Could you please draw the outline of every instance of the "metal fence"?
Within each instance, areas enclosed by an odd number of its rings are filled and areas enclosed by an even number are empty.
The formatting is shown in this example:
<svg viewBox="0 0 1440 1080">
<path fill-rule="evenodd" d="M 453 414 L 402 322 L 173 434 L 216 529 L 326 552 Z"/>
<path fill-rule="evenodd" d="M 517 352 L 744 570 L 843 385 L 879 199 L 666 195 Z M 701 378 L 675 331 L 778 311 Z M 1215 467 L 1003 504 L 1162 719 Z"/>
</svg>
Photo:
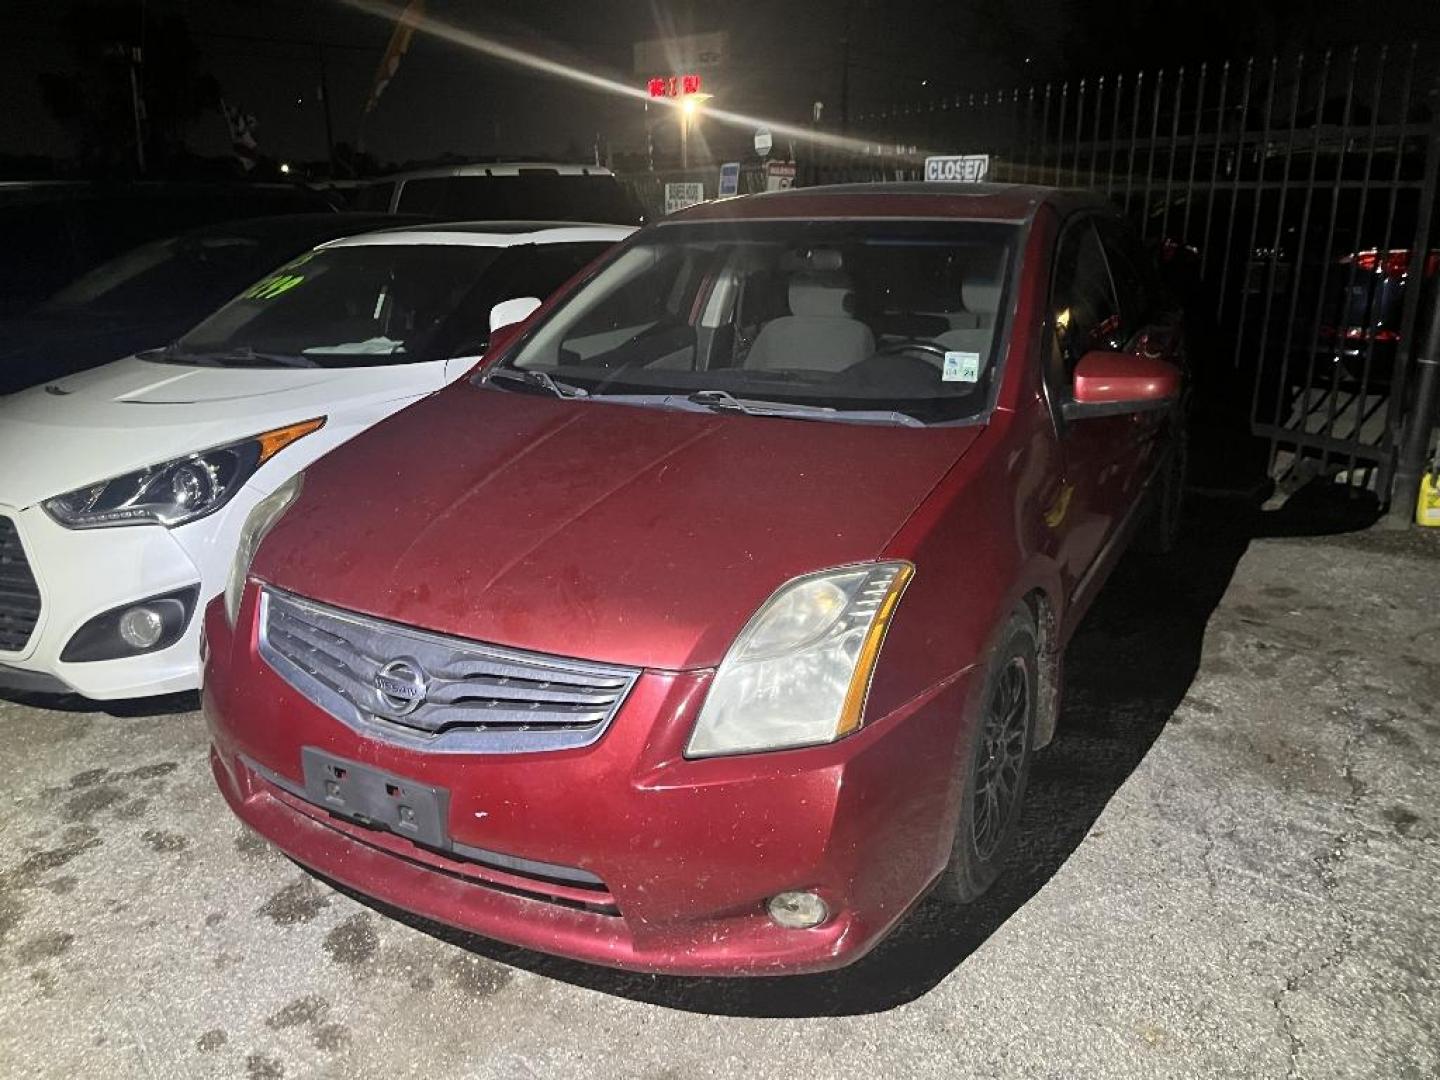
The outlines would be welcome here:
<svg viewBox="0 0 1440 1080">
<path fill-rule="evenodd" d="M 802 160 L 800 184 L 920 177 L 925 153 L 990 153 L 992 180 L 1101 188 L 1126 209 L 1186 296 L 1204 379 L 1243 409 L 1252 430 L 1269 441 L 1271 466 L 1277 473 L 1298 467 L 1389 493 L 1402 427 L 1412 406 L 1419 313 L 1432 299 L 1440 255 L 1435 239 L 1436 178 L 1440 160 L 1440 111 L 1436 107 L 1436 57 L 1409 45 L 1285 56 L 1122 74 L 950 98 L 856 118 L 854 130 L 885 134 L 869 155 L 828 153 L 817 144 Z"/>
</svg>

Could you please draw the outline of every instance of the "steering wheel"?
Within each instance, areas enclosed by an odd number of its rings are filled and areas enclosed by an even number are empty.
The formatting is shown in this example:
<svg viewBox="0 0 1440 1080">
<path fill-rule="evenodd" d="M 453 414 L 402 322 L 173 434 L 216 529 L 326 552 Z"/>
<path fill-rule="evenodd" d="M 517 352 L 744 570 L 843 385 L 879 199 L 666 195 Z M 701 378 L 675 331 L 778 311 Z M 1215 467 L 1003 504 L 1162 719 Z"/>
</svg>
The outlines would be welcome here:
<svg viewBox="0 0 1440 1080">
<path fill-rule="evenodd" d="M 898 354 L 908 352 L 923 352 L 939 357 L 942 363 L 947 352 L 945 348 L 927 340 L 914 338 L 901 341 L 892 342 L 879 347 L 873 355 L 877 357 L 885 355 Z"/>
</svg>

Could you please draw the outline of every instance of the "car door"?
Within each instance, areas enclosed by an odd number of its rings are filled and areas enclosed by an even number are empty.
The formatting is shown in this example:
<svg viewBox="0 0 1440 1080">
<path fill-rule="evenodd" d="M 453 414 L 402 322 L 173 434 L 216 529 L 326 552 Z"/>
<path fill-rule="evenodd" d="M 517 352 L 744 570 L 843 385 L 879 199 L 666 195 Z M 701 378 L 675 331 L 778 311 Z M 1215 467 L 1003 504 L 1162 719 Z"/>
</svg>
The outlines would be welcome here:
<svg viewBox="0 0 1440 1080">
<path fill-rule="evenodd" d="M 1127 221 L 1118 215 L 1097 215 L 1094 223 L 1110 270 L 1121 317 L 1119 336 L 1120 351 L 1128 355 L 1163 360 L 1186 372 L 1188 363 L 1181 311 L 1165 292 L 1152 261 Z M 1125 495 L 1131 505 L 1143 496 L 1150 479 L 1160 465 L 1168 442 L 1172 413 L 1162 410 L 1136 412 L 1129 417 L 1128 440 L 1131 446 Z"/>
<path fill-rule="evenodd" d="M 1106 257 L 1091 212 L 1072 216 L 1063 229 L 1056 246 L 1047 323 L 1045 384 L 1061 447 L 1064 477 L 1062 489 L 1045 514 L 1046 525 L 1056 532 L 1057 552 L 1068 592 L 1073 598 L 1082 594 L 1113 547 L 1133 496 L 1137 473 L 1135 419 L 1128 414 L 1066 419 L 1063 406 L 1073 399 L 1074 371 L 1081 358 L 1091 350 L 1121 351 L 1125 343 L 1121 311 Z"/>
</svg>

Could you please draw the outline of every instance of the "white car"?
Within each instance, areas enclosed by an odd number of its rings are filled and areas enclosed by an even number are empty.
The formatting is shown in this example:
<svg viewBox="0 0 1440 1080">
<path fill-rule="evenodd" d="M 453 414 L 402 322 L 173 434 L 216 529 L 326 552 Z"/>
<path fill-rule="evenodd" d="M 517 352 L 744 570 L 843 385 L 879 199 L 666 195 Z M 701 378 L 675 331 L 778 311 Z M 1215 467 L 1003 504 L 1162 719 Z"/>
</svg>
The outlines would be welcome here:
<svg viewBox="0 0 1440 1080">
<path fill-rule="evenodd" d="M 545 297 L 633 228 L 511 222 L 451 225 L 370 233 L 322 245 L 259 281 L 172 345 L 0 399 L 0 688 L 78 693 L 101 701 L 190 690 L 199 686 L 199 608 L 222 590 L 246 519 L 254 505 L 322 455 L 384 418 L 466 374 L 478 362 L 491 330 L 525 317 Z"/>
</svg>

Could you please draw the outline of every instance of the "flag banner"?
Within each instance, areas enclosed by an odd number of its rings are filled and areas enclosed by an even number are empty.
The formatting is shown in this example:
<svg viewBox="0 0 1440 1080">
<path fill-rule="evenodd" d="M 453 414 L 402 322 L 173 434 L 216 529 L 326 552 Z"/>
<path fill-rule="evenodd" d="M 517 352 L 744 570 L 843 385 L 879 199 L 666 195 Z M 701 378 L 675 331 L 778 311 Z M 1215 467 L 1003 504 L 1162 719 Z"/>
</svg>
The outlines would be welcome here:
<svg viewBox="0 0 1440 1080">
<path fill-rule="evenodd" d="M 367 114 L 374 110 L 383 92 L 397 71 L 401 60 L 409 48 L 415 29 L 425 16 L 425 0 L 411 0 L 397 20 L 395 28 L 375 76 L 374 84 L 364 111 Z"/>
<path fill-rule="evenodd" d="M 258 145 L 255 136 L 256 120 L 253 114 L 246 113 L 222 99 L 221 106 L 228 128 L 231 142 L 232 152 L 244 171 L 248 172 L 255 167 L 258 155 Z"/>
</svg>

